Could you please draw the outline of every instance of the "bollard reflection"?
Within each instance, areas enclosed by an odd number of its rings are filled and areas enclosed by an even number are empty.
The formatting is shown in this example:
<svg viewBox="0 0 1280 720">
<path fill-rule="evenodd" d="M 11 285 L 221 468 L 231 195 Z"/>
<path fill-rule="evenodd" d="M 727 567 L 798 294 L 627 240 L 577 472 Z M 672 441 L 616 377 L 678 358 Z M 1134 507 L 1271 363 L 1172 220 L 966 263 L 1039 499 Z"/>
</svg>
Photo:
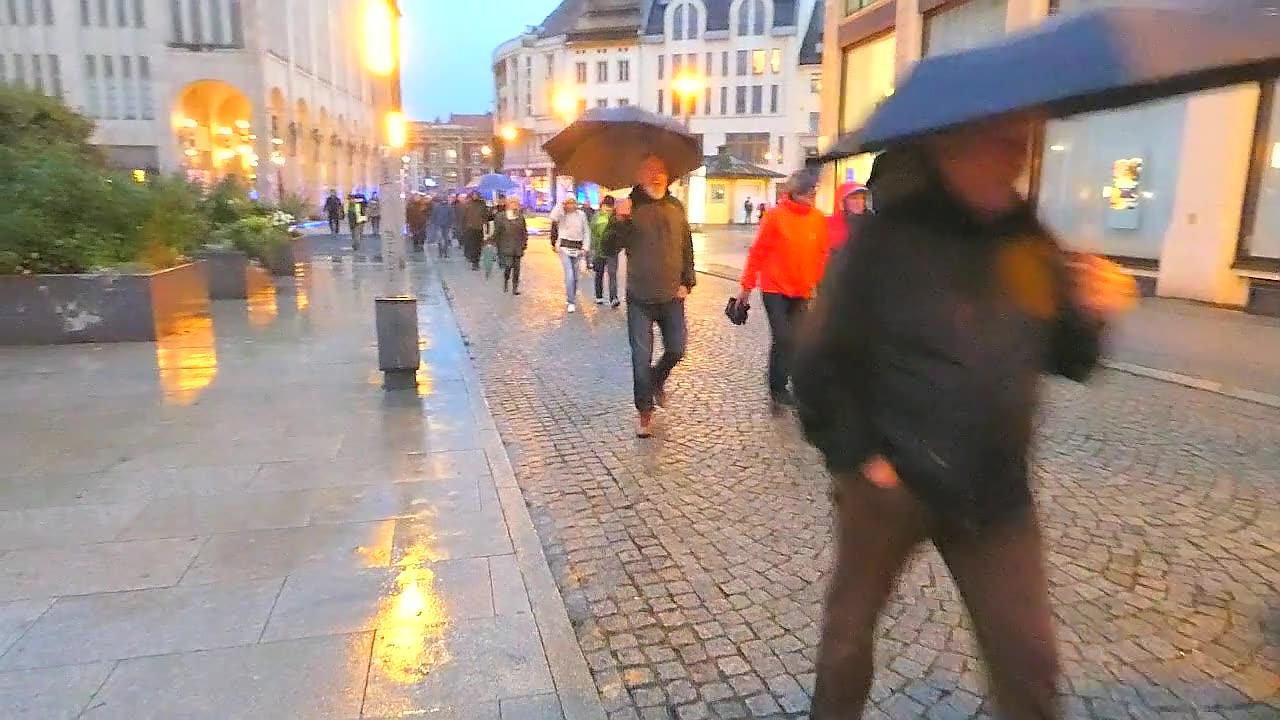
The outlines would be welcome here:
<svg viewBox="0 0 1280 720">
<path fill-rule="evenodd" d="M 212 316 L 207 315 L 189 315 L 177 320 L 169 333 L 156 341 L 156 363 L 164 404 L 186 406 L 195 402 L 201 394 L 214 380 L 218 371 L 218 364 Z"/>
</svg>

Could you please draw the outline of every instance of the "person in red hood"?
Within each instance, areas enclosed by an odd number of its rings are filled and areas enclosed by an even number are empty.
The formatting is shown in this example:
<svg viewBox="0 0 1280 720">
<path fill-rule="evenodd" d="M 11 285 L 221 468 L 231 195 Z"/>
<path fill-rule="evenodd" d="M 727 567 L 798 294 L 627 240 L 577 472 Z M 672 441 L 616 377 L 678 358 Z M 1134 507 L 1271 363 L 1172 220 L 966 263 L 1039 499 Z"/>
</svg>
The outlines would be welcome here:
<svg viewBox="0 0 1280 720">
<path fill-rule="evenodd" d="M 866 186 L 856 182 L 847 182 L 839 187 L 836 194 L 836 212 L 829 218 L 829 234 L 833 251 L 842 247 L 852 239 L 856 239 L 857 233 L 867 209 L 868 190 Z"/>
<path fill-rule="evenodd" d="M 788 179 L 784 196 L 763 218 L 757 238 L 751 248 L 741 280 L 740 302 L 746 303 L 755 287 L 759 287 L 770 326 L 772 338 L 769 360 L 768 381 L 775 414 L 793 403 L 788 387 L 795 334 L 800 320 L 823 276 L 830 249 L 827 217 L 814 206 L 817 184 L 817 176 L 809 170 L 800 170 Z"/>
</svg>

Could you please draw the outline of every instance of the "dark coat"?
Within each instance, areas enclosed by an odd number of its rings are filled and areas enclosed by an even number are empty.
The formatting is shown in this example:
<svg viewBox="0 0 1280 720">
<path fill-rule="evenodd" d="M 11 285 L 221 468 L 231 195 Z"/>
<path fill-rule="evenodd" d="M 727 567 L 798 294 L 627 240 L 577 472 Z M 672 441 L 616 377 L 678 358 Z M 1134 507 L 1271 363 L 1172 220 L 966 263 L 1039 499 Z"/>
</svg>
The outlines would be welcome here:
<svg viewBox="0 0 1280 720">
<path fill-rule="evenodd" d="M 474 232 L 483 230 L 485 223 L 492 219 L 492 213 L 483 200 L 471 200 L 460 205 L 458 213 L 457 223 L 461 230 Z"/>
<path fill-rule="evenodd" d="M 858 239 L 837 256 L 804 329 L 792 376 L 805 435 L 823 454 L 833 474 L 855 474 L 872 455 L 882 454 L 895 466 L 905 485 L 944 519 L 972 528 L 989 523 L 1029 506 L 1028 460 L 1041 373 L 1051 372 L 1082 381 L 1094 367 L 1099 357 L 1101 324 L 1082 313 L 1074 303 L 1063 252 L 1026 206 L 993 223 L 979 222 L 934 183 L 863 221 Z"/>
<path fill-rule="evenodd" d="M 502 210 L 496 216 L 494 221 L 495 237 L 495 242 L 499 254 L 504 257 L 520 257 L 524 255 L 528 242 L 527 221 L 522 210 L 513 221 L 507 218 L 506 211 Z"/>
<path fill-rule="evenodd" d="M 342 200 L 335 196 L 330 196 L 325 200 L 324 209 L 327 216 L 332 219 L 338 219 L 343 217 L 344 213 L 344 206 Z"/>
<path fill-rule="evenodd" d="M 606 230 L 603 243 L 606 256 L 622 250 L 627 251 L 627 298 L 643 303 L 663 303 L 675 299 L 680 286 L 692 289 L 696 284 L 692 235 L 683 204 L 669 193 L 659 200 L 655 200 L 640 186 L 631 192 L 632 212 L 628 219 L 616 217 Z"/>
</svg>

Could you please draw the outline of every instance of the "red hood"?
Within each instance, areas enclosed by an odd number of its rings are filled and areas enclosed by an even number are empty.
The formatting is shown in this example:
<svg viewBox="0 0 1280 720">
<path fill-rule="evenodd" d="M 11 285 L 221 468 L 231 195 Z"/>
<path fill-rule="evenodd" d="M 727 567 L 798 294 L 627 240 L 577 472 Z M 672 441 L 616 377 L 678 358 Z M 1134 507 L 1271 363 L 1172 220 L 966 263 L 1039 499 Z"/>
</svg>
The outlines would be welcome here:
<svg viewBox="0 0 1280 720">
<path fill-rule="evenodd" d="M 785 208 L 789 211 L 801 215 L 806 215 L 812 212 L 819 212 L 814 206 L 800 203 L 790 198 L 785 196 L 778 201 L 778 206 Z"/>
<path fill-rule="evenodd" d="M 866 186 L 860 183 L 851 181 L 843 184 L 837 189 L 836 196 L 836 206 L 840 207 L 848 196 L 853 193 L 860 190 L 866 191 Z"/>
</svg>

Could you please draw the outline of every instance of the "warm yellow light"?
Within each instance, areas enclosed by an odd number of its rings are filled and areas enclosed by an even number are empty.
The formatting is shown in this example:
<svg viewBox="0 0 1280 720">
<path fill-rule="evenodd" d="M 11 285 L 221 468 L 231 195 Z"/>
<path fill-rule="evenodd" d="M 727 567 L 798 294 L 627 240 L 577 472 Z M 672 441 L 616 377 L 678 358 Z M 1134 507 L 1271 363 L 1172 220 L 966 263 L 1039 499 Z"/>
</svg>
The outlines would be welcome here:
<svg viewBox="0 0 1280 720">
<path fill-rule="evenodd" d="M 895 89 L 891 87 L 889 88 L 888 88 L 884 91 L 884 95 L 886 98 L 891 96 L 895 93 Z"/>
<path fill-rule="evenodd" d="M 251 145 L 245 144 L 241 144 L 236 149 L 239 154 L 244 155 L 248 155 L 252 153 L 253 149 Z"/>
<path fill-rule="evenodd" d="M 1054 144 L 1049 146 L 1049 150 L 1053 152 L 1062 152 L 1066 149 L 1064 145 L 1058 144 Z"/>
<path fill-rule="evenodd" d="M 1276 142 L 1273 146 L 1271 156 L 1271 167 L 1275 169 L 1280 169 L 1280 142 Z"/>
<path fill-rule="evenodd" d="M 286 158 L 282 155 L 278 153 L 273 153 L 271 157 L 271 162 L 278 166 L 282 166 L 286 164 Z"/>
<path fill-rule="evenodd" d="M 573 119 L 576 115 L 577 105 L 577 99 L 574 93 L 568 90 L 560 90 L 553 96 L 553 108 L 556 114 L 567 120 Z"/>
<path fill-rule="evenodd" d="M 228 136 L 233 134 L 232 128 L 225 126 L 221 126 L 216 129 L 216 134 L 224 136 Z"/>
<path fill-rule="evenodd" d="M 362 38 L 364 59 L 366 68 L 372 74 L 386 77 L 396 69 L 395 34 L 395 18 L 391 7 L 387 0 L 366 0 L 362 18 Z"/>
<path fill-rule="evenodd" d="M 486 145 L 483 145 L 480 150 L 483 156 L 488 157 L 492 154 L 492 150 L 490 146 Z"/>
<path fill-rule="evenodd" d="M 139 184 L 144 184 L 146 181 L 146 171 L 141 169 L 133 169 L 132 172 L 132 176 L 134 181 Z"/>
<path fill-rule="evenodd" d="M 249 121 L 241 119 L 242 120 L 236 120 L 234 124 L 237 129 L 246 130 L 250 128 L 250 124 Z"/>
<path fill-rule="evenodd" d="M 387 146 L 394 148 L 403 148 L 407 143 L 407 123 L 405 115 L 401 112 L 397 111 L 389 111 L 385 117 Z"/>
<path fill-rule="evenodd" d="M 514 142 L 518 136 L 518 130 L 514 125 L 508 124 L 502 128 L 500 134 L 503 139 L 508 142 Z"/>
<path fill-rule="evenodd" d="M 184 118 L 181 122 L 181 126 L 188 129 L 194 129 L 198 127 L 198 123 L 195 119 L 189 118 Z"/>
<path fill-rule="evenodd" d="M 188 148 L 184 150 L 184 154 L 189 157 L 195 157 L 199 151 L 195 148 Z"/>
<path fill-rule="evenodd" d="M 274 145 L 279 146 L 284 144 L 284 139 L 277 137 L 273 137 L 270 142 Z"/>
<path fill-rule="evenodd" d="M 706 84 L 704 79 L 699 75 L 695 73 L 682 73 L 675 78 L 673 82 L 673 90 L 679 95 L 686 98 L 696 96 L 704 90 Z"/>
</svg>

